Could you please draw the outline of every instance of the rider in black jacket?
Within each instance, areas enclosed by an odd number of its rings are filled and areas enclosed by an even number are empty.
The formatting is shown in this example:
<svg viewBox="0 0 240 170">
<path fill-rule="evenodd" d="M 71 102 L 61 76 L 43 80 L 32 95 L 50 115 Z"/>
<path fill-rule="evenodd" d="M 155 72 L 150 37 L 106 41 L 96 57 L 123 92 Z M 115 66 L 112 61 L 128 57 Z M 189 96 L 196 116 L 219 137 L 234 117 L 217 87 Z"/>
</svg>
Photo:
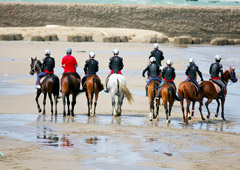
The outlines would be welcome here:
<svg viewBox="0 0 240 170">
<path fill-rule="evenodd" d="M 121 71 L 122 70 L 124 66 L 123 62 L 123 58 L 118 56 L 119 52 L 119 50 L 118 49 L 114 49 L 113 52 L 114 56 L 110 58 L 109 64 L 109 68 L 111 71 L 109 75 L 107 77 L 105 81 L 105 89 L 104 91 L 108 93 L 107 84 L 108 80 L 111 75 L 111 74 L 115 73 L 118 74 L 122 74 Z"/>
<path fill-rule="evenodd" d="M 198 67 L 195 63 L 192 57 L 191 59 L 190 57 L 189 62 L 191 64 L 189 64 L 185 73 L 187 76 L 187 77 L 186 81 L 190 80 L 192 82 L 197 86 L 199 92 L 199 85 L 196 79 L 197 75 L 197 72 L 200 77 L 202 82 L 203 81 L 202 74 Z M 198 97 L 198 93 L 197 91 L 197 95 Z"/>
<path fill-rule="evenodd" d="M 149 60 L 151 57 L 155 57 L 156 59 L 156 63 L 160 66 L 162 66 L 161 63 L 162 60 L 164 60 L 163 52 L 157 48 L 159 48 L 159 46 L 156 42 L 154 45 L 154 49 L 155 50 L 151 51 L 151 55 L 149 56 Z"/>
<path fill-rule="evenodd" d="M 161 84 L 161 80 L 159 76 L 161 71 L 159 66 L 156 62 L 156 61 L 155 57 L 151 57 L 150 60 L 150 64 L 143 70 L 142 75 L 144 78 L 145 76 L 145 72 L 148 72 L 149 78 L 147 82 L 145 87 L 146 91 L 146 97 L 148 94 L 147 95 L 148 90 L 148 85 L 152 80 L 156 80 L 160 82 Z"/>
<path fill-rule="evenodd" d="M 211 76 L 211 78 L 214 82 L 220 86 L 221 90 L 219 96 L 219 98 L 223 98 L 225 97 L 223 93 L 224 93 L 224 90 L 226 86 L 225 82 L 219 77 L 219 73 L 220 73 L 222 78 L 223 76 L 223 68 L 221 64 L 220 65 L 221 58 L 218 54 L 217 56 L 216 54 L 215 59 L 216 62 L 211 64 L 209 72 Z"/>
<path fill-rule="evenodd" d="M 176 84 L 175 86 L 174 80 L 176 76 L 175 72 L 175 68 L 171 66 L 173 65 L 172 64 L 171 60 L 167 60 L 166 64 L 168 65 L 163 69 L 162 73 L 162 77 L 163 79 L 158 88 L 158 92 L 156 97 L 159 98 L 160 96 L 160 90 L 162 86 L 165 82 L 170 82 L 172 85 L 173 83 L 173 85 L 175 89 L 173 90 L 177 91 Z M 179 101 L 179 99 L 177 95 L 174 95 L 175 99 Z"/>
<path fill-rule="evenodd" d="M 50 50 L 46 49 L 45 52 L 45 58 L 43 58 L 43 62 L 41 67 L 42 71 L 43 72 L 40 72 L 37 76 L 37 83 L 36 87 L 37 89 L 41 89 L 40 83 L 40 79 L 43 77 L 48 75 L 49 74 L 53 74 L 54 72 L 55 62 L 54 58 L 50 57 L 51 53 Z"/>
<path fill-rule="evenodd" d="M 86 60 L 84 68 L 85 75 L 82 80 L 82 86 L 84 87 L 85 82 L 88 76 L 89 77 L 91 75 L 97 75 L 96 72 L 98 72 L 99 68 L 98 61 L 93 58 L 95 58 L 95 54 L 94 52 L 90 52 L 89 54 L 89 58 L 90 59 Z"/>
</svg>

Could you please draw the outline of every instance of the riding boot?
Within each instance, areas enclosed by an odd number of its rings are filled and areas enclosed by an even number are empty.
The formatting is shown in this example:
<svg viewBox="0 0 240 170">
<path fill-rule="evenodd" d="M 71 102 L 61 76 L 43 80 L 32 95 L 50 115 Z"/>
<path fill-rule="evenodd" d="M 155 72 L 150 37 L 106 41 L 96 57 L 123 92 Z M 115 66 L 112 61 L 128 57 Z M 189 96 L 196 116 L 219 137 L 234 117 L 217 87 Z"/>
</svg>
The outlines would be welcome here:
<svg viewBox="0 0 240 170">
<path fill-rule="evenodd" d="M 146 96 L 148 96 L 148 86 L 145 87 L 146 92 Z"/>
<path fill-rule="evenodd" d="M 156 94 L 156 99 L 159 99 L 160 97 L 160 89 L 162 88 L 158 88 L 157 95 Z"/>
<path fill-rule="evenodd" d="M 219 93 L 219 98 L 222 99 L 225 97 L 223 93 L 224 93 L 224 88 L 221 88 L 220 95 Z"/>
</svg>

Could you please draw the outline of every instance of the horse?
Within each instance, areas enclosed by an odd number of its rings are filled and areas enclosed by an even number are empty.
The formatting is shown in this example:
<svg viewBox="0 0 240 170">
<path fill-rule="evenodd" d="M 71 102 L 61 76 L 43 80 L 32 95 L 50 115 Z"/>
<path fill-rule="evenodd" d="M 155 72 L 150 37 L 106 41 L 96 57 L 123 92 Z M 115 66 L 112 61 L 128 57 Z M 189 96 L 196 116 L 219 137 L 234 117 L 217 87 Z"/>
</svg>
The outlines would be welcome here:
<svg viewBox="0 0 240 170">
<path fill-rule="evenodd" d="M 204 97 L 207 98 L 207 102 L 205 104 L 206 107 L 208 112 L 207 118 L 209 119 L 210 117 L 210 112 L 208 106 L 212 101 L 214 98 L 217 102 L 217 108 L 216 112 L 215 117 L 218 117 L 219 108 L 220 104 L 219 99 L 219 94 L 216 89 L 213 83 L 214 82 L 208 81 L 203 81 L 202 83 L 201 81 L 200 87 L 203 88 L 203 94 L 200 99 L 201 103 L 202 102 Z M 226 70 L 223 75 L 222 79 L 226 84 L 227 86 L 229 79 L 234 83 L 238 81 L 238 80 L 235 73 L 235 69 L 234 69 L 230 66 L 229 70 Z M 225 98 L 222 98 L 221 101 L 222 112 L 221 113 L 222 119 L 225 120 L 224 113 L 224 108 Z M 199 105 L 199 110 L 202 115 L 202 105 Z M 227 88 L 225 88 L 224 92 L 224 96 L 228 95 L 227 94 Z"/>
<path fill-rule="evenodd" d="M 50 100 L 51 108 L 51 117 L 53 114 L 53 104 L 52 95 L 54 96 L 55 104 L 55 116 L 57 116 L 57 104 L 59 96 L 59 77 L 53 74 L 48 74 L 42 82 L 41 85 L 41 89 L 37 89 L 36 96 L 35 100 L 36 100 L 37 105 L 39 113 L 42 111 L 38 101 L 38 99 L 41 93 L 45 94 L 44 95 L 43 102 L 43 110 L 42 114 L 45 114 L 46 110 L 45 108 L 46 102 L 47 93 L 48 95 Z M 41 62 L 35 58 L 36 59 L 31 58 L 31 62 L 30 67 L 31 67 L 30 71 L 30 75 L 34 75 L 34 73 L 35 73 L 39 74 L 41 71 Z"/>
<path fill-rule="evenodd" d="M 178 89 L 178 93 L 180 100 L 181 107 L 183 115 L 183 123 L 184 121 L 187 125 L 188 123 L 188 119 L 191 119 L 194 115 L 194 109 L 196 101 L 199 101 L 199 105 L 202 105 L 202 103 L 200 99 L 202 95 L 201 90 L 202 92 L 202 88 L 201 87 L 198 96 L 197 93 L 198 90 L 196 86 L 193 82 L 189 81 L 184 81 L 180 83 Z M 186 99 L 187 106 L 186 109 L 186 116 L 185 118 L 184 111 L 184 99 Z M 189 109 L 191 102 L 192 104 L 192 110 L 190 115 L 190 107 Z M 205 120 L 201 112 L 200 112 L 202 120 Z"/>
<path fill-rule="evenodd" d="M 165 110 L 166 117 L 167 123 L 166 121 L 167 126 L 171 121 L 171 113 L 172 107 L 174 103 L 176 93 L 175 95 L 175 93 L 174 86 L 169 82 L 165 82 L 162 86 L 159 93 L 160 93 L 160 95 L 162 99 Z M 159 106 L 159 103 L 158 104 Z"/>
<path fill-rule="evenodd" d="M 108 88 L 111 94 L 112 102 L 112 115 L 116 117 L 121 115 L 122 110 L 121 109 L 121 108 L 123 102 L 124 96 L 126 96 L 129 103 L 132 104 L 133 100 L 131 92 L 128 89 L 126 85 L 126 81 L 123 75 L 113 73 L 115 74 L 111 74 L 111 76 L 109 78 L 107 85 L 107 90 Z M 118 96 L 117 110 L 115 106 L 116 105 L 115 98 L 115 96 Z"/>
<path fill-rule="evenodd" d="M 156 118 L 158 118 L 159 111 L 160 99 L 156 99 L 156 112 L 153 110 L 155 109 L 154 106 L 154 102 L 155 98 L 157 95 L 158 87 L 160 83 L 159 81 L 155 80 L 154 80 L 150 82 L 148 86 L 148 96 L 150 108 L 149 120 L 151 121 Z"/>
<path fill-rule="evenodd" d="M 88 116 L 95 116 L 96 112 L 96 108 L 98 97 L 99 92 L 102 90 L 103 90 L 103 85 L 102 85 L 100 80 L 98 76 L 96 75 L 89 75 L 91 76 L 87 77 L 85 85 L 84 85 L 86 90 L 86 94 L 88 105 Z M 92 111 L 92 103 L 93 105 L 92 101 L 94 96 L 95 93 L 94 108 Z"/>
<path fill-rule="evenodd" d="M 66 112 L 65 108 L 66 102 L 66 97 L 67 99 L 67 116 L 70 116 L 70 112 L 72 113 L 71 114 L 74 118 L 74 107 L 76 103 L 76 98 L 78 94 L 78 90 L 80 82 L 78 82 L 76 75 L 70 72 L 66 73 L 64 73 L 61 79 L 61 88 L 63 103 L 63 116 L 66 117 Z M 70 110 L 70 103 L 69 96 L 72 95 L 72 105 L 71 112 Z"/>
</svg>

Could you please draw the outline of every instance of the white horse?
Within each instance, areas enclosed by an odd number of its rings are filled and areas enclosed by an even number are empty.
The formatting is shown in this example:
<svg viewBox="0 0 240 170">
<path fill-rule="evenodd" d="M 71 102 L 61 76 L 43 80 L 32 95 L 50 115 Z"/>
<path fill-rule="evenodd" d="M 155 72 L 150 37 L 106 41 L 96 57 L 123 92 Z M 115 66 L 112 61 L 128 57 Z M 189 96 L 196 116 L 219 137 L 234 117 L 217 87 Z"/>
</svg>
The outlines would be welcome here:
<svg viewBox="0 0 240 170">
<path fill-rule="evenodd" d="M 123 75 L 113 73 L 109 78 L 107 85 L 108 90 L 111 94 L 112 100 L 112 112 L 113 116 L 120 116 L 122 111 L 121 108 L 123 102 L 124 96 L 126 96 L 129 103 L 132 104 L 133 100 L 131 92 L 130 92 L 126 86 L 126 81 Z M 117 110 L 115 106 L 116 105 L 115 98 L 115 96 L 118 96 Z"/>
</svg>

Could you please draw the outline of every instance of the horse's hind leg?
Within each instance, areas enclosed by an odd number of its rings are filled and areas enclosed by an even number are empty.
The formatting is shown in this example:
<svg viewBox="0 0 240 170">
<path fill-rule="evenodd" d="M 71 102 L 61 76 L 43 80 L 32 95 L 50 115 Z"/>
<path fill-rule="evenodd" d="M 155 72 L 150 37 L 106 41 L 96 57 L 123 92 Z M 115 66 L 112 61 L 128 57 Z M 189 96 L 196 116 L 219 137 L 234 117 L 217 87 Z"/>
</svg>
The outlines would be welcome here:
<svg viewBox="0 0 240 170">
<path fill-rule="evenodd" d="M 123 101 L 124 97 L 123 93 L 122 95 L 118 97 L 118 101 L 117 112 L 118 116 L 121 116 L 121 110 L 122 112 L 121 108 Z"/>
<path fill-rule="evenodd" d="M 38 99 L 40 95 L 42 92 L 42 91 L 38 89 L 36 93 L 36 98 L 35 98 L 37 105 L 39 113 L 42 111 L 39 104 Z"/>
<path fill-rule="evenodd" d="M 62 94 L 63 104 L 63 116 L 66 117 L 66 109 L 65 108 L 66 102 L 65 98 L 66 98 L 65 94 Z"/>
<path fill-rule="evenodd" d="M 191 101 L 188 99 L 186 99 L 187 106 L 187 110 L 185 120 L 186 120 L 186 124 L 188 124 L 188 116 L 190 113 L 190 107 Z"/>
<path fill-rule="evenodd" d="M 93 97 L 93 93 L 88 94 L 90 95 L 89 101 L 90 115 L 90 116 L 94 116 L 92 108 Z"/>
<path fill-rule="evenodd" d="M 67 116 L 70 116 L 70 104 L 69 95 L 65 96 L 67 97 L 67 105 L 68 111 Z"/>
<path fill-rule="evenodd" d="M 76 102 L 76 95 L 72 95 L 72 108 L 71 113 L 73 117 L 75 116 L 74 113 L 74 109 Z"/>
<path fill-rule="evenodd" d="M 209 119 L 210 117 L 210 112 L 208 106 L 212 101 L 212 98 L 209 98 L 205 104 L 206 107 L 208 112 L 207 118 Z"/>
<path fill-rule="evenodd" d="M 168 126 L 168 117 L 169 119 L 168 112 L 168 107 L 167 102 L 164 102 L 164 105 L 166 117 L 167 124 Z"/>
<path fill-rule="evenodd" d="M 168 124 L 172 123 L 171 122 L 171 114 L 173 103 L 174 102 L 169 102 L 169 111 Z"/>
<path fill-rule="evenodd" d="M 155 118 L 156 118 L 158 122 L 159 120 L 159 111 L 160 99 L 156 99 L 156 114 Z"/>
<path fill-rule="evenodd" d="M 116 105 L 115 98 L 114 94 L 112 94 L 112 115 L 116 117 L 117 115 L 115 105 Z"/>
<path fill-rule="evenodd" d="M 58 99 L 58 95 L 54 95 L 55 103 L 55 116 L 57 116 L 57 107 Z"/>
<path fill-rule="evenodd" d="M 192 108 L 191 113 L 188 118 L 190 121 L 194 115 L 195 105 L 196 101 L 192 101 Z"/>
<path fill-rule="evenodd" d="M 185 122 L 185 118 L 184 107 L 184 100 L 181 96 L 181 98 L 180 102 L 183 115 L 183 122 Z"/>
<path fill-rule="evenodd" d="M 47 113 L 46 112 L 45 108 L 46 102 L 47 93 L 44 93 L 43 106 L 43 114 Z"/>
<path fill-rule="evenodd" d="M 98 93 L 99 92 L 95 93 L 95 97 L 94 108 L 94 117 L 96 114 L 96 109 L 98 97 Z"/>
<path fill-rule="evenodd" d="M 50 100 L 51 108 L 51 116 L 53 116 L 53 104 L 52 95 L 53 94 L 49 93 L 48 94 Z"/>
<path fill-rule="evenodd" d="M 199 110 L 202 120 L 206 120 L 205 119 L 203 116 L 202 111 L 202 107 L 203 103 L 202 105 L 202 99 L 200 103 L 199 101 Z"/>
<path fill-rule="evenodd" d="M 218 117 L 219 110 L 220 104 L 219 99 L 216 99 L 217 103 L 217 108 L 216 112 L 215 117 Z"/>
<path fill-rule="evenodd" d="M 89 101 L 88 93 L 86 92 L 87 103 L 88 109 L 88 116 L 90 116 L 90 112 Z"/>
<path fill-rule="evenodd" d="M 221 99 L 222 113 L 222 118 L 225 122 L 224 112 L 224 108 L 225 98 Z"/>
</svg>

